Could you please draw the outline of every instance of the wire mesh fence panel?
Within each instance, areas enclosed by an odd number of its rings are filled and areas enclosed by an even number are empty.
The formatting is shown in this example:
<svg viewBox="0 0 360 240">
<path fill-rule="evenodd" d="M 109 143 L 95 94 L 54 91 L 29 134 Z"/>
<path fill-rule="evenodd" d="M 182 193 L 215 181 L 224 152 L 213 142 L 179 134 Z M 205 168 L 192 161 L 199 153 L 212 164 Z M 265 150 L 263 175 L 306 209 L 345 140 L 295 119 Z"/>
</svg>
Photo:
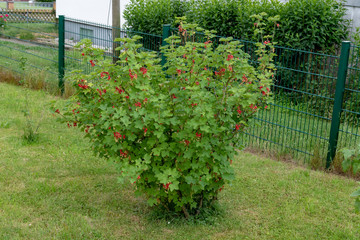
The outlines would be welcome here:
<svg viewBox="0 0 360 240">
<path fill-rule="evenodd" d="M 58 51 L 57 42 L 58 32 L 56 24 L 38 20 L 36 24 L 32 23 L 21 23 L 7 22 L 6 26 L 0 32 L 0 67 L 21 75 L 22 78 L 27 80 L 29 84 L 35 84 L 47 86 L 51 85 L 56 86 L 58 79 L 58 62 L 57 55 Z M 6 18 L 10 18 L 14 13 L 9 13 Z"/>
<path fill-rule="evenodd" d="M 307 162 L 314 158 L 318 158 L 324 161 L 327 155 L 332 109 L 334 102 L 335 87 L 337 78 L 337 68 L 340 57 L 286 48 L 278 46 L 274 48 L 277 55 L 274 60 L 277 69 L 274 79 L 274 84 L 272 88 L 274 100 L 269 107 L 269 111 L 263 111 L 259 113 L 255 120 L 256 127 L 247 132 L 249 136 L 246 146 L 260 148 L 288 155 L 293 158 L 300 159 Z"/>
<path fill-rule="evenodd" d="M 344 101 L 343 103 L 342 116 L 340 128 L 338 149 L 341 149 L 342 147 L 351 148 L 355 147 L 355 145 L 360 144 L 360 46 L 352 46 L 350 52 L 350 56 L 348 70 L 347 78 L 345 84 Z"/>
<path fill-rule="evenodd" d="M 339 62 L 339 56 L 329 55 L 276 46 L 275 49 L 276 57 L 273 59 L 277 69 L 274 79 L 274 84 L 272 88 L 273 96 L 273 102 L 268 106 L 268 110 L 264 111 L 260 111 L 253 121 L 253 127 L 248 129 L 240 140 L 240 144 L 252 148 L 260 149 L 283 154 L 296 159 L 307 162 L 316 157 L 324 162 L 328 151 L 328 145 L 331 122 L 332 109 L 334 102 L 335 87 L 337 78 L 337 70 Z M 243 52 L 248 54 L 249 62 L 256 67 L 258 62 L 258 58 L 256 54 L 256 46 L 255 42 L 233 39 L 241 42 Z M 209 39 L 203 34 L 198 34 L 188 40 L 200 42 L 211 41 L 215 47 L 222 43 L 220 39 L 225 37 L 217 36 Z M 184 44 L 185 40 L 182 34 L 177 29 L 171 28 L 171 34 L 180 36 L 182 40 L 180 44 Z"/>
<path fill-rule="evenodd" d="M 121 43 L 113 40 L 113 34 L 117 38 L 130 38 L 136 35 L 143 37 L 139 41 L 143 46 L 142 50 L 147 51 L 159 51 L 162 43 L 162 36 L 155 35 L 121 29 L 106 25 L 69 18 L 65 18 L 65 46 L 66 50 L 65 55 L 65 67 L 66 71 L 70 71 L 74 69 L 81 69 L 85 72 L 89 72 L 91 68 L 90 63 L 84 64 L 82 60 L 81 52 L 75 49 L 75 45 L 83 39 L 90 39 L 94 48 L 103 49 L 105 53 L 104 57 L 110 60 L 116 58 L 118 54 L 115 49 L 121 45 Z"/>
</svg>

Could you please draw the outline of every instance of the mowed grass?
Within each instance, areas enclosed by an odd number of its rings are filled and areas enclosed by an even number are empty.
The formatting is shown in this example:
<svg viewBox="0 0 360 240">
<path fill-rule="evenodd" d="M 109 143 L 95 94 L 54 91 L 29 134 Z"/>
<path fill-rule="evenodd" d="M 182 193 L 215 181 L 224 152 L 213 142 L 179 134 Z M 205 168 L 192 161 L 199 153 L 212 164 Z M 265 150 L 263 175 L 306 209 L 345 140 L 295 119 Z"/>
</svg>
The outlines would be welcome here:
<svg viewBox="0 0 360 240">
<path fill-rule="evenodd" d="M 222 213 L 206 222 L 190 223 L 177 219 L 169 219 L 155 218 L 152 210 L 146 204 L 143 198 L 134 196 L 134 187 L 130 184 L 120 184 L 117 179 L 118 173 L 115 166 L 103 159 L 92 156 L 88 141 L 82 138 L 82 134 L 56 122 L 54 117 L 47 110 L 49 101 L 56 99 L 40 91 L 30 91 L 29 98 L 36 120 L 43 116 L 38 143 L 28 145 L 22 139 L 23 128 L 25 123 L 22 111 L 25 104 L 25 88 L 0 83 L 0 239 L 194 239 L 360 239 L 360 216 L 354 213 L 353 200 L 348 196 L 359 186 L 354 180 L 306 169 L 241 152 L 234 160 L 236 179 L 231 186 L 226 186 L 220 195 L 219 205 Z"/>
<path fill-rule="evenodd" d="M 41 46 L 26 45 L 0 40 L 0 65 L 3 67 L 16 72 L 22 72 L 21 64 L 22 60 L 26 65 L 26 69 L 31 73 L 41 71 L 47 73 L 48 77 L 43 81 L 49 81 L 47 80 L 56 81 L 57 79 L 57 71 L 58 67 L 57 58 L 57 50 L 55 49 L 45 48 Z"/>
<path fill-rule="evenodd" d="M 39 21 L 39 23 L 19 23 L 9 22 L 6 26 L 1 32 L 3 36 L 8 37 L 15 37 L 20 38 L 21 34 L 28 33 L 32 33 L 35 37 L 40 38 L 57 38 L 58 36 L 58 26 L 54 23 L 44 23 Z"/>
<path fill-rule="evenodd" d="M 30 43 L 23 42 L 23 44 L 18 44 L 19 40 L 13 43 L 13 39 L 0 39 L 0 71 L 9 73 L 26 78 L 26 81 L 29 88 L 38 89 L 45 89 L 50 93 L 57 94 L 59 93 L 58 84 L 59 79 L 58 72 L 58 52 L 57 47 L 55 48 L 37 45 Z M 65 64 L 66 68 L 65 72 L 68 73 L 75 69 L 82 69 L 89 72 L 89 64 L 83 64 L 81 57 L 81 53 L 70 48 L 66 50 Z M 67 84 L 65 96 L 70 96 L 74 91 Z M 8 33 L 14 30 L 14 34 L 19 30 L 15 28 L 7 27 Z M 52 28 L 44 24 L 39 24 L 44 26 L 44 31 L 48 32 L 45 28 Z M 22 63 L 25 63 L 25 71 L 22 70 Z M 19 24 L 17 24 L 22 27 L 26 27 Z M 0 79 L 0 82 L 6 80 Z M 34 24 L 32 26 L 38 25 Z"/>
</svg>

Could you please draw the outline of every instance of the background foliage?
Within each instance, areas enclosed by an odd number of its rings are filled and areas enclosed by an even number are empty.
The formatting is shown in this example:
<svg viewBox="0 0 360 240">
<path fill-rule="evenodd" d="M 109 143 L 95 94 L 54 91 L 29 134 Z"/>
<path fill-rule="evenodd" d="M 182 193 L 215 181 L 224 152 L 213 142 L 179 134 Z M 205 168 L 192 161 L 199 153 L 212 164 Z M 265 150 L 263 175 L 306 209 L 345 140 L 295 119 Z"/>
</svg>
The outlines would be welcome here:
<svg viewBox="0 0 360 240">
<path fill-rule="evenodd" d="M 340 42 L 348 36 L 349 32 L 348 28 L 350 21 L 344 18 L 346 14 L 346 9 L 343 5 L 343 0 L 339 1 L 335 0 L 291 0 L 286 4 L 284 4 L 281 13 L 281 19 L 282 27 L 277 39 L 280 45 L 287 46 L 299 49 L 309 49 L 315 51 L 333 52 Z"/>
<path fill-rule="evenodd" d="M 189 4 L 186 0 L 131 0 L 129 4 L 124 11 L 124 17 L 126 20 L 125 26 L 132 29 L 137 31 L 155 34 L 162 34 L 162 29 L 164 24 L 170 24 L 174 26 L 176 25 L 175 22 L 176 17 L 180 17 L 185 15 L 187 11 Z"/>
<path fill-rule="evenodd" d="M 280 30 L 275 37 L 275 41 L 284 46 L 315 51 L 332 52 L 336 49 L 340 42 L 348 36 L 348 29 L 349 21 L 344 18 L 346 11 L 342 1 L 330 0 L 291 0 L 287 3 L 283 3 L 278 0 L 260 0 L 258 1 L 248 0 L 137 0 L 132 0 L 125 10 L 124 17 L 127 22 L 127 27 L 139 31 L 157 34 L 162 34 L 162 24 L 171 24 L 176 27 L 174 20 L 177 16 L 186 16 L 189 22 L 197 23 L 199 26 L 209 30 L 216 30 L 218 35 L 225 36 L 231 36 L 240 39 L 249 40 L 253 40 L 251 34 L 254 29 L 254 23 L 249 16 L 265 12 L 270 16 L 280 15 Z M 266 32 L 271 33 L 273 29 L 270 25 Z"/>
<path fill-rule="evenodd" d="M 253 39 L 254 23 L 251 19 L 250 15 L 266 12 L 268 16 L 272 17 L 279 15 L 282 5 L 278 0 L 265 0 L 261 1 L 243 0 L 192 0 L 189 11 L 187 12 L 187 16 L 190 22 L 194 22 L 198 24 L 202 27 L 209 30 L 216 30 L 217 34 L 223 36 L 232 36 L 239 39 L 244 39 L 248 40 Z M 269 33 L 273 31 L 273 26 L 268 26 L 267 31 Z"/>
</svg>

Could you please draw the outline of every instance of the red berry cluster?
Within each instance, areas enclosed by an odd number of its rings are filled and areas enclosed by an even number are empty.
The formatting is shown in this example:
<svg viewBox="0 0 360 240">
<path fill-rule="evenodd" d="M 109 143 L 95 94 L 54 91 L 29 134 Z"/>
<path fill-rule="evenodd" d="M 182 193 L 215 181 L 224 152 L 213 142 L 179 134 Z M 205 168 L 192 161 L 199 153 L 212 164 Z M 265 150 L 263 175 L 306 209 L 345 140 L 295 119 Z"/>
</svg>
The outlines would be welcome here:
<svg viewBox="0 0 360 240">
<path fill-rule="evenodd" d="M 223 76 L 225 73 L 226 69 L 225 68 L 221 68 L 219 72 L 217 71 L 215 71 L 215 75 L 218 76 Z"/>
<path fill-rule="evenodd" d="M 131 79 L 131 80 L 136 79 L 137 79 L 137 75 L 135 72 L 134 75 L 131 69 L 129 69 L 129 75 Z"/>
<path fill-rule="evenodd" d="M 143 74 L 144 76 L 146 74 L 148 70 L 144 67 L 141 67 L 140 70 Z"/>
<path fill-rule="evenodd" d="M 165 184 L 167 185 L 163 184 L 164 189 L 167 190 L 169 189 L 170 184 L 172 184 L 170 181 L 169 183 Z"/>
<path fill-rule="evenodd" d="M 121 139 L 121 138 L 125 139 L 125 135 L 122 135 L 118 132 L 114 132 L 114 136 L 116 140 Z"/>
<path fill-rule="evenodd" d="M 108 76 L 108 80 L 112 79 L 111 78 L 109 72 L 102 72 L 101 74 L 101 78 L 105 77 L 106 74 Z"/>
</svg>

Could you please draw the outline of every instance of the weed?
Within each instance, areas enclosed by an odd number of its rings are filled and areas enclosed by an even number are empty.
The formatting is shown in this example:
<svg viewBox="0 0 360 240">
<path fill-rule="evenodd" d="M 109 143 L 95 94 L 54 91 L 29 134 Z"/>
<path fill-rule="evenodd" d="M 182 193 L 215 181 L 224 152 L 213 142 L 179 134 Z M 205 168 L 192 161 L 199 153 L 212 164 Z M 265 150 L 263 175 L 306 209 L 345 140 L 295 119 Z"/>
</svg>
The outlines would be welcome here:
<svg viewBox="0 0 360 240">
<path fill-rule="evenodd" d="M 32 81 L 27 81 L 27 79 L 24 74 L 23 78 L 25 89 L 24 87 L 25 95 L 25 104 L 24 108 L 22 112 L 23 112 L 25 119 L 25 123 L 26 121 L 24 128 L 23 139 L 28 143 L 33 143 L 37 141 L 38 139 L 38 132 L 39 130 L 42 117 L 38 120 L 38 122 L 35 121 L 34 112 L 31 108 L 30 105 L 29 96 L 29 92 L 31 87 Z M 20 66 L 19 66 L 23 73 L 25 73 L 27 64 L 27 59 L 23 57 L 20 60 Z M 43 84 L 43 81 L 39 83 Z M 44 87 L 42 86 L 41 90 Z"/>
<path fill-rule="evenodd" d="M 0 68 L 0 82 L 5 82 L 14 85 L 21 85 L 21 77 L 19 75 L 12 71 L 8 69 L 2 68 Z"/>
<path fill-rule="evenodd" d="M 316 143 L 313 153 L 313 155 L 310 160 L 310 166 L 312 170 L 323 170 L 324 168 L 324 162 L 320 155 L 320 146 L 317 144 Z"/>
<path fill-rule="evenodd" d="M 10 123 L 8 122 L 0 122 L 0 128 L 5 128 L 6 129 L 10 127 Z"/>
<path fill-rule="evenodd" d="M 24 32 L 19 34 L 19 38 L 23 40 L 34 40 L 35 38 L 35 36 L 30 32 Z"/>
<path fill-rule="evenodd" d="M 339 174 L 343 174 L 344 172 L 342 168 L 342 163 L 344 159 L 344 158 L 342 153 L 338 151 L 335 156 L 332 163 L 331 168 L 333 172 Z"/>
<path fill-rule="evenodd" d="M 65 85 L 65 90 L 63 96 L 64 98 L 68 98 L 74 95 L 76 91 L 75 87 L 74 89 L 73 83 L 72 85 L 69 81 L 65 81 L 64 87 Z"/>
</svg>

